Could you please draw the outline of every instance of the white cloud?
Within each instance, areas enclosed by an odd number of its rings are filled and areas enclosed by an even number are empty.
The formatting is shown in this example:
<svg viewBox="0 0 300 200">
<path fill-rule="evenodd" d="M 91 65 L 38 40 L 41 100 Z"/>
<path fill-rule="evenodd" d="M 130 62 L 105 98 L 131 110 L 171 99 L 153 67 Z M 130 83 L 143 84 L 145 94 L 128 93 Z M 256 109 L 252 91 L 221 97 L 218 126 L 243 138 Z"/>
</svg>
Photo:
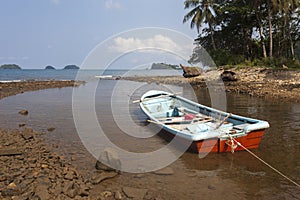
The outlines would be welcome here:
<svg viewBox="0 0 300 200">
<path fill-rule="evenodd" d="M 105 7 L 108 9 L 112 9 L 121 10 L 122 9 L 122 5 L 120 3 L 116 2 L 115 2 L 112 0 L 106 0 L 105 3 Z"/>
<path fill-rule="evenodd" d="M 57 5 L 60 3 L 60 0 L 51 0 L 51 2 Z"/>
<path fill-rule="evenodd" d="M 170 51 L 171 50 L 177 51 L 175 52 L 181 51 L 181 47 L 175 42 L 170 38 L 162 35 L 156 35 L 151 38 L 143 39 L 131 37 L 128 38 L 118 37 L 114 39 L 114 43 L 111 47 L 112 50 L 123 53 L 136 50 L 138 49 L 141 50 L 158 49 Z"/>
</svg>

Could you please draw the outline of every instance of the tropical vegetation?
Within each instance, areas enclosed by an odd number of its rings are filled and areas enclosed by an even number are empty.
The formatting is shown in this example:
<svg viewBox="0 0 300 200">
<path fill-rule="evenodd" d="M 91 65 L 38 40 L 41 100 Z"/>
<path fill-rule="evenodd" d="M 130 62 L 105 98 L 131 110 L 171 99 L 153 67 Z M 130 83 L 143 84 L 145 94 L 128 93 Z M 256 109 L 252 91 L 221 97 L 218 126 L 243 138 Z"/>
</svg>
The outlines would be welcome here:
<svg viewBox="0 0 300 200">
<path fill-rule="evenodd" d="M 231 65 L 243 63 L 248 63 L 254 65 L 262 65 L 279 66 L 286 65 L 290 67 L 300 67 L 300 6 L 300 0 L 185 0 L 184 4 L 184 8 L 189 10 L 182 20 L 185 23 L 189 22 L 191 28 L 196 28 L 198 36 L 195 40 L 196 46 L 194 52 L 202 48 L 199 47 L 204 47 L 215 61 L 217 65 Z M 191 63 L 196 60 L 191 56 Z"/>
<path fill-rule="evenodd" d="M 21 67 L 19 65 L 15 64 L 4 64 L 0 66 L 0 69 L 21 69 Z"/>
</svg>

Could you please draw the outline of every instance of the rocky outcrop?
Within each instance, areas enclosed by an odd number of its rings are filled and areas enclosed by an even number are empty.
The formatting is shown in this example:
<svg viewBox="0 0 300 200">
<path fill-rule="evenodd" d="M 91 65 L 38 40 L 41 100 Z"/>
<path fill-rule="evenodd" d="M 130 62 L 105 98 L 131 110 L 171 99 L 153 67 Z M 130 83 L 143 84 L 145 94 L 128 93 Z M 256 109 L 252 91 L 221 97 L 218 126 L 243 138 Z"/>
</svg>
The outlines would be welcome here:
<svg viewBox="0 0 300 200">
<path fill-rule="evenodd" d="M 231 81 L 237 81 L 238 79 L 238 77 L 236 73 L 232 71 L 226 70 L 222 72 L 220 76 L 221 79 L 226 82 Z"/>
<path fill-rule="evenodd" d="M 186 78 L 195 77 L 201 75 L 203 71 L 201 68 L 197 67 L 183 66 L 185 65 L 180 64 L 181 69 L 182 67 L 183 72 L 183 76 Z"/>
</svg>

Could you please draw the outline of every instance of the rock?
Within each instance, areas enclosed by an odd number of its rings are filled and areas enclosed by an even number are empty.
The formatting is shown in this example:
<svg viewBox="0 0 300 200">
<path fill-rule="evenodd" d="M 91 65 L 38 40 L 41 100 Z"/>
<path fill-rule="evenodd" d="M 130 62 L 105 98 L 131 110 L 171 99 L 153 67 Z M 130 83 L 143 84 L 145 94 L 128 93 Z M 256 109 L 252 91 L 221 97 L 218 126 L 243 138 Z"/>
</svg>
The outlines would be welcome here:
<svg viewBox="0 0 300 200">
<path fill-rule="evenodd" d="M 174 170 L 170 167 L 166 167 L 164 168 L 159 170 L 152 173 L 159 175 L 170 175 L 174 174 Z"/>
<path fill-rule="evenodd" d="M 20 113 L 18 114 L 24 115 L 28 115 L 28 110 L 22 110 L 18 112 Z"/>
<path fill-rule="evenodd" d="M 141 189 L 129 187 L 123 187 L 122 189 L 125 194 L 128 198 L 141 199 L 143 199 L 147 192 L 147 189 Z"/>
<path fill-rule="evenodd" d="M 122 198 L 121 192 L 117 191 L 116 191 L 114 195 L 114 198 L 117 200 L 121 200 Z"/>
<path fill-rule="evenodd" d="M 46 129 L 48 130 L 47 131 L 51 132 L 55 130 L 55 128 L 54 127 L 50 127 Z"/>
<path fill-rule="evenodd" d="M 48 187 L 47 185 L 39 184 L 35 189 L 35 196 L 39 197 L 39 199 L 44 200 L 51 199 L 51 197 L 48 191 Z"/>
<path fill-rule="evenodd" d="M 108 191 L 104 191 L 100 193 L 101 196 L 105 198 L 110 197 L 113 195 L 112 192 Z"/>
<path fill-rule="evenodd" d="M 23 127 L 27 124 L 24 123 L 21 123 L 20 122 L 19 127 Z"/>
<path fill-rule="evenodd" d="M 29 140 L 34 138 L 34 137 L 33 133 L 25 132 L 20 135 L 22 136 L 24 140 Z"/>
<path fill-rule="evenodd" d="M 68 180 L 73 180 L 74 178 L 74 172 L 73 171 L 69 171 L 65 174 L 64 178 Z"/>
<path fill-rule="evenodd" d="M 68 196 L 68 197 L 73 198 L 79 193 L 80 188 L 77 183 L 71 182 L 70 182 L 66 184 L 63 190 L 63 193 Z"/>
<path fill-rule="evenodd" d="M 100 155 L 99 158 L 96 163 L 95 167 L 97 170 L 114 171 L 121 170 L 121 161 L 117 153 L 114 149 L 110 148 L 106 148 Z M 110 166 L 108 166 L 105 164 L 103 163 L 106 163 Z"/>
<path fill-rule="evenodd" d="M 98 184 L 103 181 L 107 179 L 113 178 L 114 177 L 118 175 L 118 173 L 114 172 L 103 172 L 98 175 L 91 178 L 93 179 L 91 180 L 93 184 Z"/>
<path fill-rule="evenodd" d="M 7 197 L 16 196 L 20 194 L 20 191 L 19 190 L 11 189 L 5 189 L 1 191 L 1 196 L 3 197 Z"/>
<path fill-rule="evenodd" d="M 16 189 L 17 187 L 15 183 L 14 182 L 10 183 L 7 187 L 9 189 Z"/>
<path fill-rule="evenodd" d="M 208 189 L 212 190 L 216 190 L 216 188 L 214 186 L 210 185 L 208 185 Z"/>
<path fill-rule="evenodd" d="M 185 66 L 181 64 L 180 63 L 180 67 L 181 67 L 183 71 L 183 75 L 185 78 L 194 77 L 201 75 L 203 72 L 203 70 L 201 68 L 197 67 L 193 67 Z"/>
<path fill-rule="evenodd" d="M 46 164 L 41 164 L 41 168 L 44 169 L 48 168 L 49 166 Z"/>
<path fill-rule="evenodd" d="M 235 72 L 226 70 L 224 71 L 220 74 L 221 81 L 222 80 L 226 82 L 233 81 L 237 81 L 238 79 L 238 78 Z"/>
</svg>

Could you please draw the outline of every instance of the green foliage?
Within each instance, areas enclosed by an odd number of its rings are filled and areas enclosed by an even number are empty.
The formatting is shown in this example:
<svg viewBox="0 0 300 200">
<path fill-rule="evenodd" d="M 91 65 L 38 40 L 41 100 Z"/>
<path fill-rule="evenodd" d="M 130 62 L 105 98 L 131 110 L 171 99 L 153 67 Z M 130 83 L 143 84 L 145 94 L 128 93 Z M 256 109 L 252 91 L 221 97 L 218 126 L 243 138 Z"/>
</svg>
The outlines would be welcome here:
<svg viewBox="0 0 300 200">
<path fill-rule="evenodd" d="M 184 23 L 190 20 L 191 28 L 196 27 L 200 30 L 199 35 L 195 42 L 208 50 L 217 65 L 233 65 L 245 63 L 255 65 L 266 65 L 270 67 L 282 67 L 282 65 L 291 66 L 297 68 L 299 63 L 300 55 L 300 1 L 291 0 L 281 1 L 265 0 L 267 1 L 257 0 L 206 0 L 202 1 L 198 0 L 186 0 L 184 5 L 189 11 L 184 17 Z M 210 9 L 214 9 L 216 16 L 212 17 Z M 192 57 L 201 57 L 194 54 Z"/>
<path fill-rule="evenodd" d="M 0 66 L 0 69 L 21 69 L 21 67 L 19 65 L 15 64 L 4 64 Z"/>
<path fill-rule="evenodd" d="M 273 68 L 280 68 L 282 69 L 287 67 L 287 69 L 300 69 L 300 64 L 299 60 L 295 60 L 283 58 L 282 57 L 280 58 L 272 58 L 260 59 L 256 59 L 252 62 L 253 64 L 253 66 L 259 66 Z"/>
<path fill-rule="evenodd" d="M 213 59 L 217 66 L 232 65 L 236 65 L 241 63 L 245 60 L 244 59 L 243 55 L 234 55 L 230 53 L 230 52 L 226 50 L 219 49 L 217 50 L 213 50 L 209 52 L 212 59 Z"/>
<path fill-rule="evenodd" d="M 63 68 L 65 69 L 74 69 L 78 70 L 80 68 L 78 66 L 74 65 L 68 65 Z"/>
<path fill-rule="evenodd" d="M 45 69 L 49 70 L 53 70 L 56 69 L 52 66 L 46 66 Z"/>
</svg>

